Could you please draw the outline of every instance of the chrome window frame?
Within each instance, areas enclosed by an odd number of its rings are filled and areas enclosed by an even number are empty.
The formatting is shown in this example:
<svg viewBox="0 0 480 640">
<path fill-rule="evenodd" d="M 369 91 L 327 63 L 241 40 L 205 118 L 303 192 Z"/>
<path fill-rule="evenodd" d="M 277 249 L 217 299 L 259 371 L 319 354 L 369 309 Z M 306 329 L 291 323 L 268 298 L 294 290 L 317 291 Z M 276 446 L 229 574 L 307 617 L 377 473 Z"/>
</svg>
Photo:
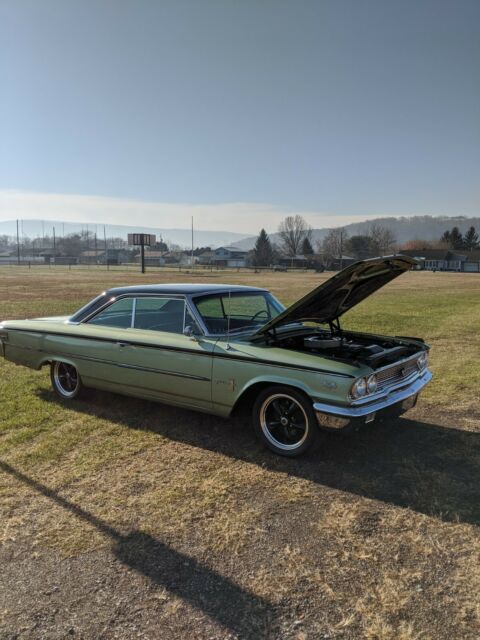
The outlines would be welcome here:
<svg viewBox="0 0 480 640">
<path fill-rule="evenodd" d="M 195 300 L 213 296 L 224 296 L 230 293 L 234 295 L 258 295 L 262 294 L 271 296 L 282 308 L 282 313 L 286 308 L 268 289 L 256 289 L 249 291 L 233 291 L 229 289 L 224 290 L 218 290 L 210 292 L 204 292 L 188 296 L 191 302 L 190 311 L 192 311 L 192 306 L 195 311 L 194 317 L 200 325 L 206 336 L 218 339 L 228 337 L 227 332 L 213 333 L 215 332 L 209 332 L 203 318 L 197 308 Z M 243 333 L 253 334 L 253 330 L 249 329 Z M 236 336 L 242 335 L 242 332 L 239 331 Z"/>
<path fill-rule="evenodd" d="M 138 331 L 143 329 L 135 328 L 134 324 L 135 320 L 136 304 L 137 299 L 142 298 L 158 298 L 170 300 L 182 300 L 184 304 L 183 332 L 185 330 L 186 312 L 187 308 L 200 329 L 202 335 L 208 335 L 203 322 L 199 321 L 198 315 L 195 308 L 188 296 L 183 294 L 127 293 L 116 296 L 110 297 L 104 304 L 82 320 L 79 324 L 89 324 L 90 320 L 121 299 L 133 299 L 131 319 L 130 327 L 126 327 L 124 330 L 132 329 Z M 173 334 L 176 335 L 183 335 L 184 332 Z M 153 330 L 158 333 L 162 333 L 161 331 Z M 165 333 L 174 333 L 172 332 L 163 332 Z"/>
<path fill-rule="evenodd" d="M 88 324 L 91 319 L 118 300 L 125 298 L 131 298 L 135 299 L 142 298 L 154 298 L 183 299 L 192 317 L 196 323 L 201 333 L 200 336 L 216 339 L 227 337 L 227 333 L 217 333 L 209 332 L 207 327 L 201 315 L 198 311 L 195 302 L 198 299 L 214 295 L 227 295 L 234 292 L 229 288 L 208 292 L 208 291 L 194 294 L 170 293 L 137 293 L 131 292 L 109 297 L 101 307 L 97 309 L 77 323 L 71 324 Z M 267 289 L 256 289 L 251 291 L 252 295 L 264 294 L 269 295 L 284 309 L 284 305 Z M 247 291 L 240 291 L 244 295 L 248 293 Z M 253 333 L 249 330 L 244 333 Z M 184 329 L 185 327 L 185 316 L 184 318 Z M 235 335 L 242 335 L 240 332 Z M 130 327 L 130 329 L 135 329 L 135 327 Z"/>
<path fill-rule="evenodd" d="M 121 300 L 126 298 L 129 299 L 133 297 L 133 296 L 126 294 L 123 295 L 110 297 L 102 306 L 94 311 L 79 322 L 73 322 L 69 324 L 81 325 L 82 324 L 89 324 L 90 320 L 107 309 L 109 307 Z M 113 328 L 121 329 L 125 330 L 131 328 L 132 323 L 134 315 L 135 300 L 133 300 L 132 305 L 131 317 L 130 322 L 130 327 L 110 327 Z M 98 326 L 103 326 L 107 327 L 112 325 L 95 325 Z"/>
</svg>

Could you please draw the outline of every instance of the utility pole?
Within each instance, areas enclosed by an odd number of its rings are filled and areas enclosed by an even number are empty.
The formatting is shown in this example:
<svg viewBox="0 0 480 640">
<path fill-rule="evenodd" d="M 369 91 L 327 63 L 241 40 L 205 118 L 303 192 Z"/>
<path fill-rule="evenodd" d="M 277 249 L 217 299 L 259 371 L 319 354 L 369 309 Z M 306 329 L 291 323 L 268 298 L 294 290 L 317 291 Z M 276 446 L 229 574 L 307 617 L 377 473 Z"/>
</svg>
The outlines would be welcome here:
<svg viewBox="0 0 480 640">
<path fill-rule="evenodd" d="M 194 232 L 193 221 L 193 217 L 192 215 L 191 222 L 191 264 L 193 270 L 194 262 Z"/>
<path fill-rule="evenodd" d="M 141 236 L 141 273 L 144 274 L 145 272 L 145 253 L 144 234 L 140 234 Z"/>
<path fill-rule="evenodd" d="M 53 225 L 53 252 L 54 260 L 55 262 L 56 252 L 56 239 L 55 228 Z"/>
<path fill-rule="evenodd" d="M 103 225 L 104 242 L 105 258 L 107 267 L 107 271 L 109 269 L 108 254 L 107 246 L 106 229 L 105 225 Z"/>
<path fill-rule="evenodd" d="M 20 265 L 20 250 L 19 231 L 19 222 L 17 218 L 16 222 L 17 242 L 17 264 Z"/>
</svg>

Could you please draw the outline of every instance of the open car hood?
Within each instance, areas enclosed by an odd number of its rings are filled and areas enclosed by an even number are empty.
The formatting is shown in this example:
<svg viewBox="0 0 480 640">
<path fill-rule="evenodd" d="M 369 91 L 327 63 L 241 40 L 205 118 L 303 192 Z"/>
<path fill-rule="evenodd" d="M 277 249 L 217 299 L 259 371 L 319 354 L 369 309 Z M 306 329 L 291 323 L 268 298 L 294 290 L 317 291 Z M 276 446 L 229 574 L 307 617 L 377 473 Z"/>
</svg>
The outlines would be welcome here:
<svg viewBox="0 0 480 640">
<path fill-rule="evenodd" d="M 410 269 L 414 265 L 418 264 L 416 260 L 406 256 L 389 256 L 380 258 L 369 259 L 352 264 L 316 288 L 259 329 L 254 336 L 259 336 L 288 323 L 311 321 L 319 323 L 327 323 L 332 322 L 386 284 Z"/>
</svg>

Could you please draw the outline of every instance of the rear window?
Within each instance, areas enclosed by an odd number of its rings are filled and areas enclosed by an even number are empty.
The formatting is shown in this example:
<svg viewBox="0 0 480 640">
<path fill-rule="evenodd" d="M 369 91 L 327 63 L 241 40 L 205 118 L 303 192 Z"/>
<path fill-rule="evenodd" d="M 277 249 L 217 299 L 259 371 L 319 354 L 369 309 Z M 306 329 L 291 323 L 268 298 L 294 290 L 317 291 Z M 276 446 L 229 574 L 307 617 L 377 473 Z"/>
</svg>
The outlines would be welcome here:
<svg viewBox="0 0 480 640">
<path fill-rule="evenodd" d="M 182 333 L 184 328 L 185 312 L 185 303 L 183 299 L 161 298 L 137 298 L 136 303 L 133 328 L 149 330 L 162 331 L 173 333 Z"/>
<path fill-rule="evenodd" d="M 130 298 L 124 298 L 113 303 L 88 321 L 89 324 L 122 328 L 127 328 L 131 326 L 132 318 L 133 300 Z"/>
</svg>

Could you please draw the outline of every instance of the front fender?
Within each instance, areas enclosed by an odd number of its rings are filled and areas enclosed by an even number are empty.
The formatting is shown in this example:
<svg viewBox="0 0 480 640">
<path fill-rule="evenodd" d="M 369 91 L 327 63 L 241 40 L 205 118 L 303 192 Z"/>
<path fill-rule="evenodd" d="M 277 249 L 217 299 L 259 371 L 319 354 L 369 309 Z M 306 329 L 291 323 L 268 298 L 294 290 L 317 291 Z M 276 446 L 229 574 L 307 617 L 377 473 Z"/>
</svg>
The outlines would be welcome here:
<svg viewBox="0 0 480 640">
<path fill-rule="evenodd" d="M 313 371 L 284 367 L 263 366 L 256 363 L 234 363 L 221 360 L 214 363 L 212 379 L 212 399 L 214 407 L 219 413 L 228 415 L 239 400 L 255 386 L 265 386 L 265 384 L 275 384 L 289 386 L 301 391 L 315 402 L 326 402 L 334 404 L 346 404 L 351 386 L 354 381 L 353 377 Z"/>
</svg>

